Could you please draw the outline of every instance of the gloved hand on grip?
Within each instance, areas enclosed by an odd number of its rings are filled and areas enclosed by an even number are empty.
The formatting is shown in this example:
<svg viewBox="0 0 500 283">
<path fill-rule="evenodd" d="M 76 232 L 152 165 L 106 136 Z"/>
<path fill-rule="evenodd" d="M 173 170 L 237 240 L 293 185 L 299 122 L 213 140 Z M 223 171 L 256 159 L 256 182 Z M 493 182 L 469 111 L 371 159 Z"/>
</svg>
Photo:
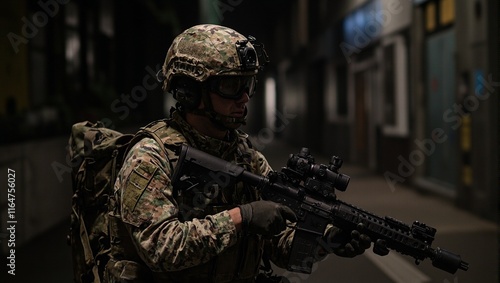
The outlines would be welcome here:
<svg viewBox="0 0 500 283">
<path fill-rule="evenodd" d="M 349 233 L 348 231 L 344 231 L 336 227 L 331 227 L 323 237 L 327 243 L 332 252 L 338 256 L 351 258 L 359 255 L 363 254 L 366 249 L 370 248 L 371 244 L 371 240 L 369 236 L 362 234 L 357 230 L 353 230 Z"/>
<path fill-rule="evenodd" d="M 295 214 L 289 207 L 270 201 L 261 200 L 242 205 L 239 206 L 242 219 L 243 230 L 249 233 L 259 234 L 265 236 L 272 236 L 278 234 L 286 228 L 286 220 L 289 220 L 293 222 L 298 221 Z"/>
</svg>

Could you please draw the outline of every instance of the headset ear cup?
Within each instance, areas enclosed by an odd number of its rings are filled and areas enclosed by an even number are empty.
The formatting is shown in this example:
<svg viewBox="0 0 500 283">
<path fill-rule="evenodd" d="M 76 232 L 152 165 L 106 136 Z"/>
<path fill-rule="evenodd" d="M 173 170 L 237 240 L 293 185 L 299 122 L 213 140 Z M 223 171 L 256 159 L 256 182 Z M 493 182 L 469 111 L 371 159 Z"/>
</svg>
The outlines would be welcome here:
<svg viewBox="0 0 500 283">
<path fill-rule="evenodd" d="M 184 106 L 188 110 L 190 110 L 198 108 L 201 98 L 201 84 L 197 82 L 193 81 L 179 81 L 174 88 L 173 91 L 174 98 Z"/>
</svg>

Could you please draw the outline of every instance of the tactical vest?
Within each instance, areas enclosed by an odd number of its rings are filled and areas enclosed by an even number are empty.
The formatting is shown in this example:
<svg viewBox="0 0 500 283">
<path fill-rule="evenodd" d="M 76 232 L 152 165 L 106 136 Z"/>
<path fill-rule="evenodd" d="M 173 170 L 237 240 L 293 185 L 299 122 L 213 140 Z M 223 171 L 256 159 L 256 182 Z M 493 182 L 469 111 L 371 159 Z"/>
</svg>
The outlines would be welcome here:
<svg viewBox="0 0 500 283">
<path fill-rule="evenodd" d="M 124 272 L 124 265 L 128 264 L 131 271 L 141 275 L 138 281 L 129 280 L 125 282 L 207 282 L 206 278 L 210 278 L 212 282 L 253 282 L 258 270 L 262 254 L 263 241 L 259 235 L 239 235 L 237 243 L 206 263 L 179 271 L 162 273 L 153 273 L 147 269 L 138 256 L 123 223 L 120 223 L 119 210 L 115 209 L 110 225 L 115 244 L 112 252 L 114 260 L 110 260 L 110 273 Z M 179 206 L 179 221 L 188 221 L 194 218 L 200 218 L 233 208 L 240 204 L 251 202 L 260 198 L 258 192 L 253 188 L 240 182 L 229 188 L 222 188 L 214 187 L 209 190 L 200 188 L 194 188 L 189 191 L 174 191 L 173 193 Z M 175 168 L 178 158 L 174 150 L 184 143 L 191 145 L 190 140 L 169 124 L 169 120 L 162 120 L 147 126 L 149 131 L 155 133 L 159 138 L 156 143 L 161 142 L 171 167 Z M 259 160 L 249 142 L 246 134 L 238 132 L 237 145 L 232 156 L 224 156 L 227 160 L 233 162 L 256 174 L 260 174 Z"/>
</svg>

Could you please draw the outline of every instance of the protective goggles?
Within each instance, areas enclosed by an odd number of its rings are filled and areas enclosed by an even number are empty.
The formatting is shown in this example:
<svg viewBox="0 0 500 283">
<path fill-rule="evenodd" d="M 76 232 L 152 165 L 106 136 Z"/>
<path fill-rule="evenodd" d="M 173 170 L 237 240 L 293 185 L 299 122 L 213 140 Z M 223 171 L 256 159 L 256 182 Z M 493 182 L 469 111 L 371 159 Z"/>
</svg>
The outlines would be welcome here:
<svg viewBox="0 0 500 283">
<path fill-rule="evenodd" d="M 245 91 L 249 97 L 252 97 L 255 91 L 255 88 L 257 81 L 255 76 L 219 76 L 210 78 L 209 82 L 209 89 L 222 97 L 230 99 L 240 99 Z"/>
</svg>

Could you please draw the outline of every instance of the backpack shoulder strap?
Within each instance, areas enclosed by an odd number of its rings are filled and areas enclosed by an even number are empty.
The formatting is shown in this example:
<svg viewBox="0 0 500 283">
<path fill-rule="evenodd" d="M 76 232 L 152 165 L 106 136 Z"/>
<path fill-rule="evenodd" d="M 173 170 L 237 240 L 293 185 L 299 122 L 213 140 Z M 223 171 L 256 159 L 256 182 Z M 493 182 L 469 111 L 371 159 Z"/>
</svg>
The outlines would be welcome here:
<svg viewBox="0 0 500 283">
<path fill-rule="evenodd" d="M 169 125 L 169 119 L 164 119 L 162 120 L 158 120 L 151 123 L 144 127 L 142 126 L 132 139 L 127 150 L 128 151 L 132 147 L 138 142 L 144 138 L 150 138 L 154 139 L 161 149 L 166 159 L 169 163 L 173 171 L 175 167 L 178 159 L 178 153 L 180 149 L 180 144 L 186 143 L 186 139 L 176 130 Z"/>
</svg>

